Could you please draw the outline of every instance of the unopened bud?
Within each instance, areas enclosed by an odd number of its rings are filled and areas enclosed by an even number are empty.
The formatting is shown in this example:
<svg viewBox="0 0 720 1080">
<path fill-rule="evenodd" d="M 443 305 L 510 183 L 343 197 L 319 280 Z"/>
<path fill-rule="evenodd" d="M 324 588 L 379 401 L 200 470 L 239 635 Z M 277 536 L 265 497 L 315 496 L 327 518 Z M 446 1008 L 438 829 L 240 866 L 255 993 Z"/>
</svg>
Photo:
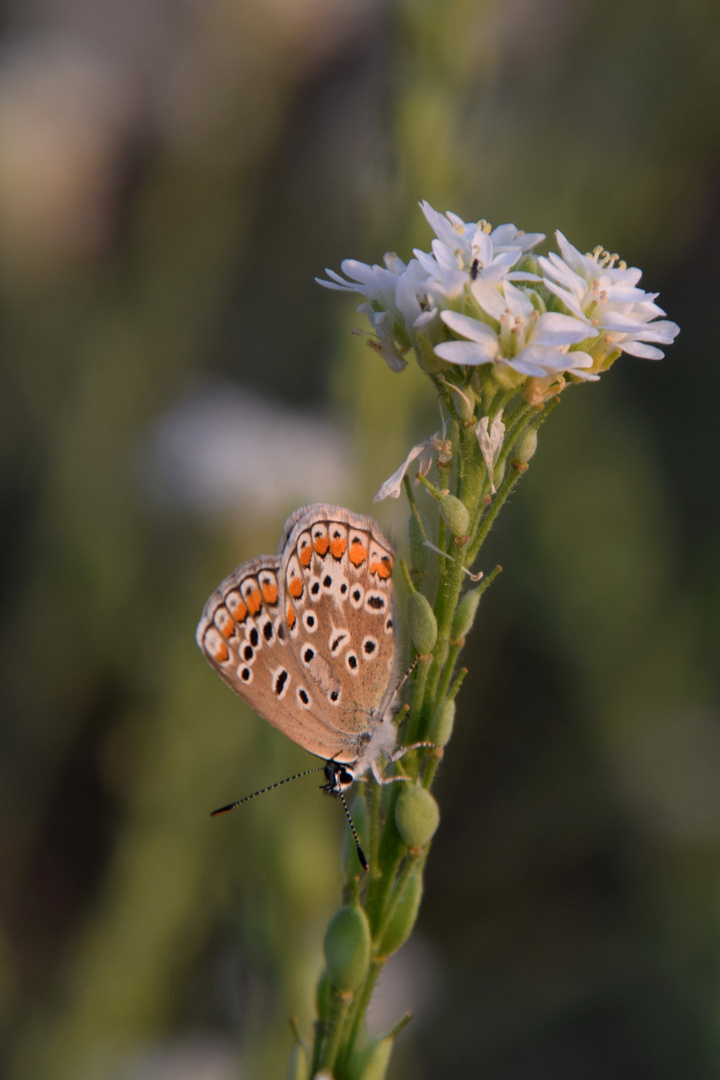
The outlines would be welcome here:
<svg viewBox="0 0 720 1080">
<path fill-rule="evenodd" d="M 427 737 L 437 747 L 444 748 L 451 738 L 454 725 L 456 707 L 454 699 L 445 702 L 440 705 L 432 717 Z"/>
<path fill-rule="evenodd" d="M 406 782 L 397 800 L 395 808 L 395 819 L 398 830 L 403 840 L 410 849 L 423 849 L 432 838 L 439 824 L 439 808 L 434 798 L 425 788 Z"/>
<path fill-rule="evenodd" d="M 396 906 L 389 924 L 376 951 L 378 956 L 389 956 L 400 948 L 409 937 L 414 927 L 422 895 L 423 885 L 421 873 L 418 871 L 411 876 Z"/>
<path fill-rule="evenodd" d="M 506 459 L 504 459 L 496 465 L 493 470 L 493 485 L 496 491 L 501 485 L 505 476 L 506 466 Z"/>
<path fill-rule="evenodd" d="M 337 993 L 353 993 L 360 988 L 366 976 L 370 961 L 371 937 L 367 917 L 362 909 L 353 905 L 341 907 L 331 921 L 325 934 L 324 949 L 330 983 Z"/>
<path fill-rule="evenodd" d="M 452 623 L 450 636 L 453 641 L 458 641 L 466 636 L 473 624 L 482 594 L 482 587 L 467 591 L 461 599 L 455 612 Z"/>
<path fill-rule="evenodd" d="M 526 465 L 531 459 L 536 451 L 538 438 L 537 429 L 531 429 L 523 434 L 518 440 L 514 449 L 516 459 Z"/>
<path fill-rule="evenodd" d="M 447 494 L 441 496 L 438 501 L 441 514 L 453 535 L 458 537 L 466 535 L 469 531 L 470 517 L 468 509 L 459 499 L 452 495 Z"/>
<path fill-rule="evenodd" d="M 408 596 L 407 605 L 408 626 L 411 639 L 419 655 L 428 655 L 432 653 L 437 637 L 437 623 L 432 607 L 424 595 L 415 591 Z"/>
<path fill-rule="evenodd" d="M 368 1045 L 363 1046 L 349 1063 L 349 1080 L 384 1080 L 393 1046 L 394 1040 L 391 1035 L 380 1039 L 374 1040 Z"/>
</svg>

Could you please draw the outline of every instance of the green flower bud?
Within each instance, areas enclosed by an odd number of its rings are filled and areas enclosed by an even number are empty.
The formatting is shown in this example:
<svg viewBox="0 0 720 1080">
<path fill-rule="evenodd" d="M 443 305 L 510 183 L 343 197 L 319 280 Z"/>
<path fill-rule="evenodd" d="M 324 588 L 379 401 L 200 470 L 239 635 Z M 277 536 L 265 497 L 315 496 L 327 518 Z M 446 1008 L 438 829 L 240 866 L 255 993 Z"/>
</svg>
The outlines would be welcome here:
<svg viewBox="0 0 720 1080">
<path fill-rule="evenodd" d="M 439 810 L 435 799 L 426 789 L 406 782 L 395 804 L 395 821 L 401 837 L 410 849 L 423 849 L 432 838 L 439 824 Z"/>
<path fill-rule="evenodd" d="M 370 963 L 371 941 L 370 930 L 365 912 L 359 907 L 348 905 L 340 909 L 331 921 L 325 934 L 324 949 L 330 982 L 335 991 L 341 993 L 353 993 L 359 989 L 365 978 Z"/>
<path fill-rule="evenodd" d="M 492 472 L 492 484 L 496 492 L 504 480 L 506 464 L 507 459 L 504 459 L 496 464 Z"/>
<path fill-rule="evenodd" d="M 454 724 L 456 707 L 454 699 L 445 702 L 440 705 L 432 717 L 427 737 L 436 747 L 445 747 L 451 738 Z"/>
<path fill-rule="evenodd" d="M 291 1055 L 288 1071 L 288 1080 L 308 1080 L 309 1074 L 309 1065 L 307 1052 L 304 1046 L 295 1041 Z"/>
<path fill-rule="evenodd" d="M 367 852 L 367 843 L 369 836 L 369 824 L 366 800 L 359 792 L 349 808 L 352 820 L 359 837 L 362 849 Z M 346 876 L 350 876 L 361 871 L 354 839 L 350 830 L 346 829 L 344 834 L 343 847 L 343 864 Z"/>
<path fill-rule="evenodd" d="M 450 636 L 452 640 L 457 641 L 465 637 L 473 625 L 477 610 L 482 594 L 482 587 L 467 591 L 462 597 L 453 617 Z"/>
<path fill-rule="evenodd" d="M 424 595 L 418 592 L 412 592 L 408 597 L 407 608 L 408 625 L 411 639 L 419 655 L 428 655 L 432 653 L 437 637 L 437 622 L 430 603 Z"/>
<path fill-rule="evenodd" d="M 325 1023 L 329 1023 L 333 1015 L 334 999 L 334 993 L 328 970 L 326 968 L 322 973 L 318 982 L 316 993 L 316 1009 L 319 1020 Z"/>
<path fill-rule="evenodd" d="M 537 429 L 533 429 L 524 433 L 516 442 L 514 450 L 516 459 L 526 465 L 531 459 L 536 451 L 538 438 Z"/>
<path fill-rule="evenodd" d="M 390 955 L 399 949 L 409 937 L 414 927 L 422 895 L 423 885 L 421 873 L 417 871 L 408 881 L 380 943 L 376 951 L 378 956 L 384 957 Z"/>
<path fill-rule="evenodd" d="M 384 1080 L 393 1046 L 394 1041 L 393 1036 L 387 1036 L 378 1040 L 374 1040 L 362 1048 L 354 1057 L 350 1063 L 349 1074 L 349 1080 Z"/>
<path fill-rule="evenodd" d="M 423 531 L 424 523 L 413 513 L 410 518 L 409 527 L 409 540 L 412 570 L 418 573 L 424 573 L 426 567 L 428 555 L 428 549 L 424 544 L 427 534 L 427 530 Z"/>
<path fill-rule="evenodd" d="M 459 537 L 467 535 L 470 523 L 470 517 L 468 509 L 459 499 L 452 495 L 447 494 L 439 497 L 438 501 L 441 514 L 453 535 Z"/>
</svg>

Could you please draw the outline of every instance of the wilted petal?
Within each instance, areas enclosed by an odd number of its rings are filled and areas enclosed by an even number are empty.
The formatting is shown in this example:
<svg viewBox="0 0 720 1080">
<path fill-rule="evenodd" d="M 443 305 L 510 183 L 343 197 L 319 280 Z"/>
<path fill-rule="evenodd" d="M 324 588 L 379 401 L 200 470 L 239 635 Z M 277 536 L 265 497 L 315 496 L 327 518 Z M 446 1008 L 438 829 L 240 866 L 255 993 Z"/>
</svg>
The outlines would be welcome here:
<svg viewBox="0 0 720 1080">
<path fill-rule="evenodd" d="M 496 492 L 493 475 L 503 443 L 505 431 L 505 426 L 502 420 L 502 413 L 498 413 L 489 426 L 489 418 L 485 415 L 480 419 L 475 429 L 483 458 L 487 468 L 492 494 Z"/>
<path fill-rule="evenodd" d="M 417 444 L 412 448 L 403 464 L 384 482 L 374 497 L 373 502 L 379 502 L 388 497 L 395 498 L 399 497 L 402 489 L 402 482 L 409 467 L 416 458 L 421 457 L 419 471 L 425 475 L 431 466 L 434 449 L 434 441 L 437 436 L 433 435 Z"/>
</svg>

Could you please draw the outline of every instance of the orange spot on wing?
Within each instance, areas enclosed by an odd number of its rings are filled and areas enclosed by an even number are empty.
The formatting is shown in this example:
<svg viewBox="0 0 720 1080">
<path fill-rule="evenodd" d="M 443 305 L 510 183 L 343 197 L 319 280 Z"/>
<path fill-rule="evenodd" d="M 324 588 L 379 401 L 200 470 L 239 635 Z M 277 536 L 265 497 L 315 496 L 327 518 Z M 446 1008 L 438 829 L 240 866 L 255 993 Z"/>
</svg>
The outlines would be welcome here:
<svg viewBox="0 0 720 1080">
<path fill-rule="evenodd" d="M 206 633 L 204 639 L 204 643 L 206 650 L 210 656 L 215 662 L 220 663 L 226 662 L 229 658 L 229 652 L 224 640 L 215 628 L 211 628 Z"/>
<path fill-rule="evenodd" d="M 313 548 L 316 553 L 322 557 L 326 554 L 330 545 L 330 541 L 326 535 L 318 535 L 313 542 Z"/>
<path fill-rule="evenodd" d="M 247 605 L 238 592 L 232 591 L 226 596 L 226 604 L 234 620 L 239 623 L 243 622 L 247 615 Z"/>
<path fill-rule="evenodd" d="M 253 616 L 259 611 L 262 603 L 261 593 L 259 588 L 255 584 L 248 589 L 245 597 L 250 614 Z"/>
<path fill-rule="evenodd" d="M 310 543 L 306 542 L 299 552 L 299 560 L 301 565 L 306 568 L 310 565 L 312 554 L 312 547 Z"/>
<path fill-rule="evenodd" d="M 287 614 L 286 616 L 288 626 L 291 630 L 296 621 L 296 614 L 294 608 L 292 604 L 288 604 L 287 610 Z"/>
<path fill-rule="evenodd" d="M 219 607 L 215 613 L 214 617 L 214 621 L 224 638 L 228 639 L 233 635 L 235 628 L 235 624 L 227 609 L 223 607 Z"/>
<path fill-rule="evenodd" d="M 377 574 L 382 579 L 386 579 L 390 577 L 392 572 L 392 559 L 388 556 L 382 556 L 379 562 L 375 564 Z"/>
<path fill-rule="evenodd" d="M 336 559 L 340 559 L 344 553 L 347 547 L 347 541 L 345 537 L 339 537 L 331 540 L 330 548 L 332 556 Z"/>
<path fill-rule="evenodd" d="M 357 567 L 363 563 L 367 557 L 367 549 L 359 539 L 355 538 L 352 542 L 350 547 L 349 558 L 352 564 Z"/>
<path fill-rule="evenodd" d="M 275 581 L 266 580 L 261 584 L 262 596 L 266 603 L 271 605 L 276 603 L 278 596 L 278 589 Z"/>
<path fill-rule="evenodd" d="M 295 577 L 290 580 L 288 587 L 288 591 L 291 597 L 298 599 L 302 596 L 304 588 L 302 580 L 300 577 Z"/>
</svg>

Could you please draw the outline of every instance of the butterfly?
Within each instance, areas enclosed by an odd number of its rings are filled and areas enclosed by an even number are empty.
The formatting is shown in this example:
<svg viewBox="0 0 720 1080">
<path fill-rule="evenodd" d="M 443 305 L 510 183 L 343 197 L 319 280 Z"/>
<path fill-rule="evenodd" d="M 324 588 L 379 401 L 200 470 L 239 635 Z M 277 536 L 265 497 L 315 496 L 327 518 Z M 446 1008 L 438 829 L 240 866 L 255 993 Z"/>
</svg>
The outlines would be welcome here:
<svg viewBox="0 0 720 1080">
<path fill-rule="evenodd" d="M 342 796 L 352 782 L 369 771 L 380 784 L 405 777 L 384 778 L 378 766 L 381 759 L 396 761 L 408 748 L 395 751 L 396 731 L 391 712 L 397 681 L 395 675 L 396 644 L 392 573 L 395 551 L 373 519 L 340 507 L 317 503 L 299 509 L 286 520 L 277 555 L 260 556 L 240 565 L 216 589 L 206 603 L 195 637 L 207 660 L 232 690 L 273 726 L 303 748 L 325 761 L 326 792 Z M 234 802 L 214 813 L 221 813 L 239 804 Z"/>
</svg>

